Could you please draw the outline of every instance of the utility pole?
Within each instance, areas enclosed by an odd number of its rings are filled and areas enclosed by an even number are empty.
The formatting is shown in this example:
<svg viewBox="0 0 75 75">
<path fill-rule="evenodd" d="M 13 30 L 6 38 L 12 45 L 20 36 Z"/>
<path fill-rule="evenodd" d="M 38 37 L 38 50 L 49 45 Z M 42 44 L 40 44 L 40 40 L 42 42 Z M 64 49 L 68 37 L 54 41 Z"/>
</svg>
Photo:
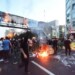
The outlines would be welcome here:
<svg viewBox="0 0 75 75">
<path fill-rule="evenodd" d="M 44 10 L 44 22 L 45 20 L 45 8 Z"/>
</svg>

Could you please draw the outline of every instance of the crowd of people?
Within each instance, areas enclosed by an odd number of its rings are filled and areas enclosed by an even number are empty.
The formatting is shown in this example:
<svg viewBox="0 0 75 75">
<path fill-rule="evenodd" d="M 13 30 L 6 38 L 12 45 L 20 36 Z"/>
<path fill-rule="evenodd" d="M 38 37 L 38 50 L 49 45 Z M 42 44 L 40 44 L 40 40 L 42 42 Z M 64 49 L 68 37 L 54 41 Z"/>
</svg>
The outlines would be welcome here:
<svg viewBox="0 0 75 75">
<path fill-rule="evenodd" d="M 63 50 L 64 48 L 65 52 L 66 57 L 67 55 L 71 55 L 71 45 L 70 47 L 72 40 L 69 38 L 64 38 L 66 39 L 62 38 L 60 39 L 54 38 L 51 40 L 49 40 L 49 44 L 53 47 L 54 51 L 54 55 L 56 55 L 58 51 L 59 50 Z"/>
<path fill-rule="evenodd" d="M 12 54 L 14 55 L 16 61 L 18 56 L 17 53 L 20 52 L 20 56 L 22 63 L 20 66 L 24 65 L 23 66 L 25 67 L 24 71 L 25 69 L 25 73 L 28 73 L 28 69 L 29 59 L 29 47 L 30 49 L 33 45 L 33 42 L 37 43 L 35 42 L 36 40 L 35 41 L 36 38 L 32 35 L 30 34 L 33 34 L 29 31 L 27 31 L 23 37 L 19 39 L 14 40 L 16 39 L 11 39 L 11 40 L 7 37 L 4 38 L 6 39 L 0 38 L 0 61 L 3 60 L 4 60 L 5 64 L 7 62 L 9 62 L 9 60 Z M 65 48 L 65 55 L 71 55 L 71 49 L 70 45 L 71 43 L 71 39 L 67 38 L 69 39 L 61 39 L 53 38 L 52 40 L 48 40 L 48 44 L 51 45 L 54 51 L 54 55 L 56 55 L 58 51 L 59 50 L 63 50 L 63 45 Z"/>
<path fill-rule="evenodd" d="M 10 62 L 8 61 L 12 58 L 10 57 L 14 58 L 14 56 L 17 61 L 17 56 L 18 58 L 20 54 L 21 62 L 22 60 L 20 67 L 22 64 L 25 68 L 25 73 L 28 73 L 28 69 L 29 59 L 29 49 L 32 45 L 33 41 L 34 43 L 35 38 L 30 31 L 26 31 L 23 36 L 24 37 L 22 37 L 18 39 L 10 39 L 7 37 L 4 38 L 6 39 L 1 38 L 0 41 L 0 61 L 4 61 L 5 63 Z M 19 55 L 16 54 L 20 53 L 19 54 Z"/>
</svg>

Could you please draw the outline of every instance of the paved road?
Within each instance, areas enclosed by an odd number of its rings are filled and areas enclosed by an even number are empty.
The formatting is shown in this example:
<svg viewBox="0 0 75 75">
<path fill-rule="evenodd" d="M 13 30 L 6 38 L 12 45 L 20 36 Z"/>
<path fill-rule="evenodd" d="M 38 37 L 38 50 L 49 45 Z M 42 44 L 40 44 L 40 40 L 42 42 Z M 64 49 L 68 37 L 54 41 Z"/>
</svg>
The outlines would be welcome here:
<svg viewBox="0 0 75 75">
<path fill-rule="evenodd" d="M 59 54 L 53 56 L 49 56 L 49 58 L 40 58 L 42 59 L 38 58 L 31 58 L 30 62 L 29 67 L 30 74 L 28 75 L 75 75 L 75 52 L 73 52 L 71 56 L 65 56 L 65 54 L 60 52 L 61 53 L 57 53 Z M 23 66 L 22 68 L 20 68 L 18 66 L 18 64 L 13 64 L 12 61 L 7 62 L 9 63 L 0 62 L 0 75 L 25 75 L 24 70 Z"/>
</svg>

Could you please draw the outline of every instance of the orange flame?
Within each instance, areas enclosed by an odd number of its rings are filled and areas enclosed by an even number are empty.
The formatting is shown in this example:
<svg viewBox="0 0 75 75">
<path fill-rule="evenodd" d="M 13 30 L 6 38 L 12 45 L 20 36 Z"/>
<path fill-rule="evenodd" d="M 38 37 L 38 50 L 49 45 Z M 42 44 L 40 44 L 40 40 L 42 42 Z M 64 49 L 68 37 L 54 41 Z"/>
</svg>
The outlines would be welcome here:
<svg viewBox="0 0 75 75">
<path fill-rule="evenodd" d="M 35 53 L 37 53 L 37 57 L 41 57 L 39 58 L 43 57 L 47 57 L 51 54 L 54 54 L 54 51 L 52 47 L 46 44 L 42 45 L 40 45 L 40 49 L 39 47 L 38 52 Z"/>
<path fill-rule="evenodd" d="M 50 56 L 51 58 L 50 54 L 54 54 L 54 50 L 53 49 L 50 45 L 44 44 L 40 45 L 40 46 L 35 52 L 36 56 L 39 60 L 40 61 L 45 64 L 49 61 L 50 58 L 51 60 Z"/>
<path fill-rule="evenodd" d="M 48 53 L 46 52 L 41 52 L 43 53 L 39 53 L 39 56 L 43 57 L 47 57 L 48 55 Z"/>
</svg>

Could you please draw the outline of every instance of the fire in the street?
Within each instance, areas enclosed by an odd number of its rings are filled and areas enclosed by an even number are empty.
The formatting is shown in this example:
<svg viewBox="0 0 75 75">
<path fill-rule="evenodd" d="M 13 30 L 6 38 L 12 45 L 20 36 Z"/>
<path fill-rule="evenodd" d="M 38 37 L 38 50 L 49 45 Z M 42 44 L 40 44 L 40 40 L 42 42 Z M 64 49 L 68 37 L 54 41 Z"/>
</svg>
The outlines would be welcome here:
<svg viewBox="0 0 75 75">
<path fill-rule="evenodd" d="M 43 57 L 47 57 L 48 55 L 48 53 L 44 51 L 45 52 L 38 53 L 39 56 Z"/>
<path fill-rule="evenodd" d="M 52 49 L 53 48 L 48 45 L 41 45 L 38 52 L 37 53 L 37 57 L 41 57 L 39 58 L 46 57 L 46 59 L 49 55 L 54 53 L 54 50 Z"/>
</svg>

